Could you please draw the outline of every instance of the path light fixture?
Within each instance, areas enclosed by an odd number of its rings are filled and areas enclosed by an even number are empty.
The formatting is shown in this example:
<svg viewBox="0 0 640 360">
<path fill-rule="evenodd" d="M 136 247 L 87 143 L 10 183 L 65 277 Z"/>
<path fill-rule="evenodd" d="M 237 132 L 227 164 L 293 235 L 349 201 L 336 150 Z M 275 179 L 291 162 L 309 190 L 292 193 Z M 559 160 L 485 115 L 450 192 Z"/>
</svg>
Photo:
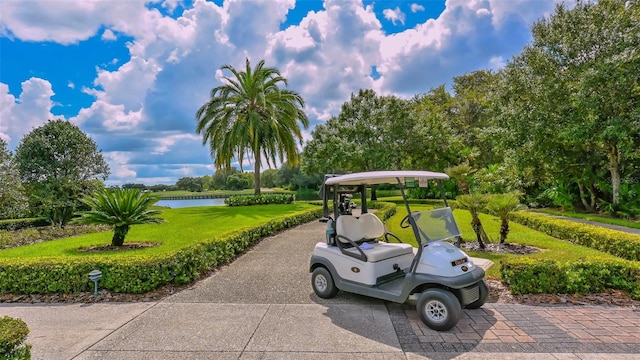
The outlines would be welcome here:
<svg viewBox="0 0 640 360">
<path fill-rule="evenodd" d="M 97 270 L 92 270 L 88 275 L 90 280 L 94 282 L 94 297 L 97 297 L 98 293 L 98 282 L 100 279 L 102 275 L 101 271 Z"/>
</svg>

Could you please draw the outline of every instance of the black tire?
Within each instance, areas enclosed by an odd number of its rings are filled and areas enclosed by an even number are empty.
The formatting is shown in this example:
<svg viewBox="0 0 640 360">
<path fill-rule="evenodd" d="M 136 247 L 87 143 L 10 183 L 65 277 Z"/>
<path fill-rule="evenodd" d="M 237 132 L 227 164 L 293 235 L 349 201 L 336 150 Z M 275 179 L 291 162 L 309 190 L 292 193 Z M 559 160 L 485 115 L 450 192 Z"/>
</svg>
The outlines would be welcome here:
<svg viewBox="0 0 640 360">
<path fill-rule="evenodd" d="M 472 303 L 465 306 L 466 309 L 477 309 L 481 307 L 486 301 L 488 297 L 488 291 L 489 293 L 488 287 L 485 282 L 484 280 L 483 280 L 478 283 L 479 287 L 479 299 Z"/>
<path fill-rule="evenodd" d="M 436 288 L 423 291 L 420 295 L 417 302 L 417 311 L 421 319 L 429 328 L 440 331 L 448 330 L 454 327 L 462 316 L 462 309 L 460 303 L 454 294 L 446 290 Z"/>
<path fill-rule="evenodd" d="M 312 276 L 312 286 L 314 291 L 319 297 L 327 299 L 335 297 L 339 290 L 336 286 L 330 273 L 326 268 L 322 267 L 318 267 L 313 271 Z"/>
</svg>

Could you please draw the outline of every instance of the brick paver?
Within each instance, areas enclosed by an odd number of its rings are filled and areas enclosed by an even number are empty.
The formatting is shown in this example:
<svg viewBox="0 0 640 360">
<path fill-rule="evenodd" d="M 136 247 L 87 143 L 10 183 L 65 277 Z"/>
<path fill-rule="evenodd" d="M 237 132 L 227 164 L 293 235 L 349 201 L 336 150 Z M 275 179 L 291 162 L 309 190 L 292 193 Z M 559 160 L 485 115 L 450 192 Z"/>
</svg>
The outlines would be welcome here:
<svg viewBox="0 0 640 360">
<path fill-rule="evenodd" d="M 599 306 L 531 306 L 516 304 L 486 304 L 479 310 L 464 310 L 464 315 L 455 328 L 442 332 L 432 330 L 422 323 L 413 306 L 388 303 L 387 307 L 396 330 L 402 347 L 405 352 L 446 352 L 545 353 L 563 354 L 574 353 L 593 353 L 640 354 L 640 310 L 636 309 Z"/>
</svg>

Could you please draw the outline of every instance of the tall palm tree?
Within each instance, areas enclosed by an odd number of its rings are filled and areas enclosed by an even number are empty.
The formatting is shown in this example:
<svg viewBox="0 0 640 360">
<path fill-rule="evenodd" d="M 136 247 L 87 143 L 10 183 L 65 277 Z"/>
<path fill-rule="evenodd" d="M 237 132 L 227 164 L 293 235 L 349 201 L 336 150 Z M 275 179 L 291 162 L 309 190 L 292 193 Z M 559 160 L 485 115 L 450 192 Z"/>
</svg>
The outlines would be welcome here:
<svg viewBox="0 0 640 360">
<path fill-rule="evenodd" d="M 479 213 L 484 210 L 488 202 L 488 197 L 483 194 L 473 193 L 475 194 L 464 195 L 460 195 L 455 198 L 460 208 L 468 210 L 472 216 L 472 220 L 471 224 L 474 231 L 481 250 L 485 250 L 485 243 L 491 242 L 483 227 L 479 217 Z"/>
<path fill-rule="evenodd" d="M 166 221 L 160 218 L 154 217 L 162 212 L 158 210 L 150 210 L 149 208 L 159 200 L 149 193 L 140 191 L 139 189 L 103 189 L 97 191 L 92 194 L 81 199 L 83 203 L 89 206 L 91 210 L 81 213 L 81 217 L 75 219 L 71 222 L 83 224 L 101 224 L 113 226 L 114 234 L 112 240 L 112 246 L 122 246 L 131 225 L 140 224 L 161 223 Z"/>
<path fill-rule="evenodd" d="M 195 117 L 197 122 L 196 132 L 203 135 L 203 144 L 209 143 L 210 151 L 216 168 L 229 170 L 234 156 L 242 164 L 245 154 L 254 156 L 254 187 L 256 196 L 260 194 L 260 169 L 263 159 L 270 166 L 276 164 L 276 155 L 282 163 L 286 154 L 286 161 L 292 166 L 296 166 L 300 160 L 296 140 L 302 145 L 302 136 L 298 121 L 307 129 L 310 123 L 303 109 L 305 104 L 301 96 L 296 92 L 278 87 L 280 83 L 287 85 L 287 81 L 277 69 L 264 66 L 264 60 L 260 61 L 253 70 L 247 57 L 244 71 L 239 71 L 229 65 L 225 65 L 220 69 L 230 71 L 233 76 L 224 78 L 226 83 L 211 90 L 209 100 L 197 110 Z"/>
</svg>

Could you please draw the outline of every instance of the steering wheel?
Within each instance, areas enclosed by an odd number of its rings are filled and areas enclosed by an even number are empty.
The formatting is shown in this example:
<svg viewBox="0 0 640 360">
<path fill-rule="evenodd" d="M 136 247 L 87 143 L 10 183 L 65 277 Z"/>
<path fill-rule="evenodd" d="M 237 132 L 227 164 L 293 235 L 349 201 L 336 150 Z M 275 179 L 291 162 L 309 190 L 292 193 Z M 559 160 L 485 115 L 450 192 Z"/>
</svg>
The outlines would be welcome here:
<svg viewBox="0 0 640 360">
<path fill-rule="evenodd" d="M 400 227 L 404 229 L 405 228 L 409 228 L 411 226 L 409 222 L 409 216 L 411 215 L 406 215 L 401 221 L 400 223 Z"/>
</svg>

